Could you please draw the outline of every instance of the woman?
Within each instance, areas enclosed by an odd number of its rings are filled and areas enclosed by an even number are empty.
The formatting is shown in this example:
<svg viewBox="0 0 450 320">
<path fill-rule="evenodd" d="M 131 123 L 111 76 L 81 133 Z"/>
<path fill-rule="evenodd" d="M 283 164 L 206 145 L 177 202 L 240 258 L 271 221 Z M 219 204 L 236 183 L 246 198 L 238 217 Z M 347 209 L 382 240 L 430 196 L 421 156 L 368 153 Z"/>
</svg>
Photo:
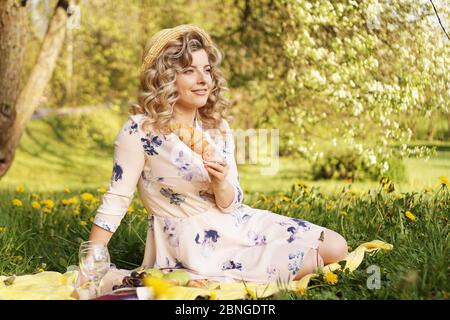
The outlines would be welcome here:
<svg viewBox="0 0 450 320">
<path fill-rule="evenodd" d="M 149 213 L 149 222 L 143 266 L 159 268 L 180 268 L 189 272 L 192 278 L 225 281 L 243 280 L 263 283 L 278 280 L 296 280 L 324 265 L 342 260 L 347 254 L 347 244 L 343 237 L 335 232 L 308 222 L 279 215 L 269 211 L 252 208 L 242 203 L 243 195 L 234 158 L 234 142 L 229 124 L 223 117 L 229 103 L 223 96 L 225 81 L 218 67 L 223 57 L 204 30 L 192 25 L 182 25 L 177 27 L 160 31 L 150 39 L 144 51 L 140 77 L 138 103 L 132 106 L 132 114 L 116 138 L 112 179 L 96 215 L 89 240 L 107 244 L 127 211 L 136 187 L 143 204 Z"/>
</svg>

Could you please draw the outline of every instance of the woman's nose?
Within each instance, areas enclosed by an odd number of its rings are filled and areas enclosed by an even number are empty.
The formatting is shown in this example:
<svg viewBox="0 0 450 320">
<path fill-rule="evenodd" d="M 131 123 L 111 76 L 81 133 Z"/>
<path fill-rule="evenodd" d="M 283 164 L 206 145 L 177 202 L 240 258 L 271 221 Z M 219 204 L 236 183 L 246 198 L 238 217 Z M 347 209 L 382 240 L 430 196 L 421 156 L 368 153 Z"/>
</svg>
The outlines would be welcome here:
<svg viewBox="0 0 450 320">
<path fill-rule="evenodd" d="M 199 82 L 204 83 L 205 81 L 205 75 L 201 72 L 197 72 L 197 82 Z"/>
</svg>

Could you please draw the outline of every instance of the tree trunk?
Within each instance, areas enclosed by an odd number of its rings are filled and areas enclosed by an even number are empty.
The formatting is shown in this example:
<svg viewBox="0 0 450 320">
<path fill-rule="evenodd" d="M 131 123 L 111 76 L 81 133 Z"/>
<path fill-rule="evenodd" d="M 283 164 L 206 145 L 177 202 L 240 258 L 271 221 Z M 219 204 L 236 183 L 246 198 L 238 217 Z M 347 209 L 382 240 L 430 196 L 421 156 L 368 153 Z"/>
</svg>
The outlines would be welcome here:
<svg viewBox="0 0 450 320">
<path fill-rule="evenodd" d="M 434 140 L 434 137 L 436 129 L 436 121 L 438 117 L 435 117 L 433 113 L 431 117 L 430 116 L 430 121 L 428 126 L 427 135 L 427 139 L 430 143 L 431 142 Z"/>
<path fill-rule="evenodd" d="M 27 31 L 26 26 L 26 12 L 25 1 L 21 5 L 18 1 L 12 0 L 0 1 L 0 172 L 4 172 L 9 165 L 4 165 L 12 162 L 14 153 L 5 146 L 12 137 L 12 128 L 16 118 L 16 114 L 15 103 L 19 94 L 20 86 L 21 72 L 24 56 Z"/>
<path fill-rule="evenodd" d="M 30 75 L 26 84 L 18 96 L 15 107 L 17 116 L 12 127 L 8 129 L 9 137 L 5 144 L 0 145 L 0 177 L 4 176 L 10 167 L 12 163 L 17 146 L 28 122 L 31 118 L 34 111 L 37 107 L 47 84 L 50 79 L 63 44 L 66 30 L 68 1 L 59 0 L 54 12 L 52 19 L 51 19 L 36 63 L 32 69 Z"/>
</svg>

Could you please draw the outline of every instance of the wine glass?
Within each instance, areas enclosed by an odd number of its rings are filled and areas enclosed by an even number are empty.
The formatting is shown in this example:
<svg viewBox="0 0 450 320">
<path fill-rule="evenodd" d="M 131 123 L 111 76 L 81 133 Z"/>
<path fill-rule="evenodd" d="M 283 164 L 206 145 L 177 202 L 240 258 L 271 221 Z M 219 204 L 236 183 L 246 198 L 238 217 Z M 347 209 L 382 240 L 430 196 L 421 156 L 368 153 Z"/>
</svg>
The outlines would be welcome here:
<svg viewBox="0 0 450 320">
<path fill-rule="evenodd" d="M 110 268 L 110 257 L 107 246 L 103 244 L 95 243 L 91 241 L 86 241 L 81 243 L 79 251 L 79 256 L 80 270 L 84 276 L 93 282 L 95 286 L 96 295 L 98 296 L 99 292 L 98 291 L 101 279 L 104 277 Z"/>
</svg>

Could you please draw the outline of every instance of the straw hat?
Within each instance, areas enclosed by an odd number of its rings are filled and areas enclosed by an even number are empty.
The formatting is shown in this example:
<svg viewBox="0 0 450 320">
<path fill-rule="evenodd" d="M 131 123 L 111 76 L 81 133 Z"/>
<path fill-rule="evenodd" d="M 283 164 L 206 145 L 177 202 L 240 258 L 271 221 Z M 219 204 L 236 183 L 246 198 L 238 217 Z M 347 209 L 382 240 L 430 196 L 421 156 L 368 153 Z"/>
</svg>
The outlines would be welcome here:
<svg viewBox="0 0 450 320">
<path fill-rule="evenodd" d="M 143 60 L 140 70 L 141 73 L 151 66 L 163 51 L 168 42 L 177 39 L 185 33 L 191 31 L 195 31 L 199 33 L 204 39 L 208 44 L 212 44 L 212 41 L 208 34 L 202 29 L 194 25 L 187 24 L 183 24 L 175 27 L 161 30 L 152 36 L 148 42 L 145 48 L 142 60 Z"/>
</svg>

